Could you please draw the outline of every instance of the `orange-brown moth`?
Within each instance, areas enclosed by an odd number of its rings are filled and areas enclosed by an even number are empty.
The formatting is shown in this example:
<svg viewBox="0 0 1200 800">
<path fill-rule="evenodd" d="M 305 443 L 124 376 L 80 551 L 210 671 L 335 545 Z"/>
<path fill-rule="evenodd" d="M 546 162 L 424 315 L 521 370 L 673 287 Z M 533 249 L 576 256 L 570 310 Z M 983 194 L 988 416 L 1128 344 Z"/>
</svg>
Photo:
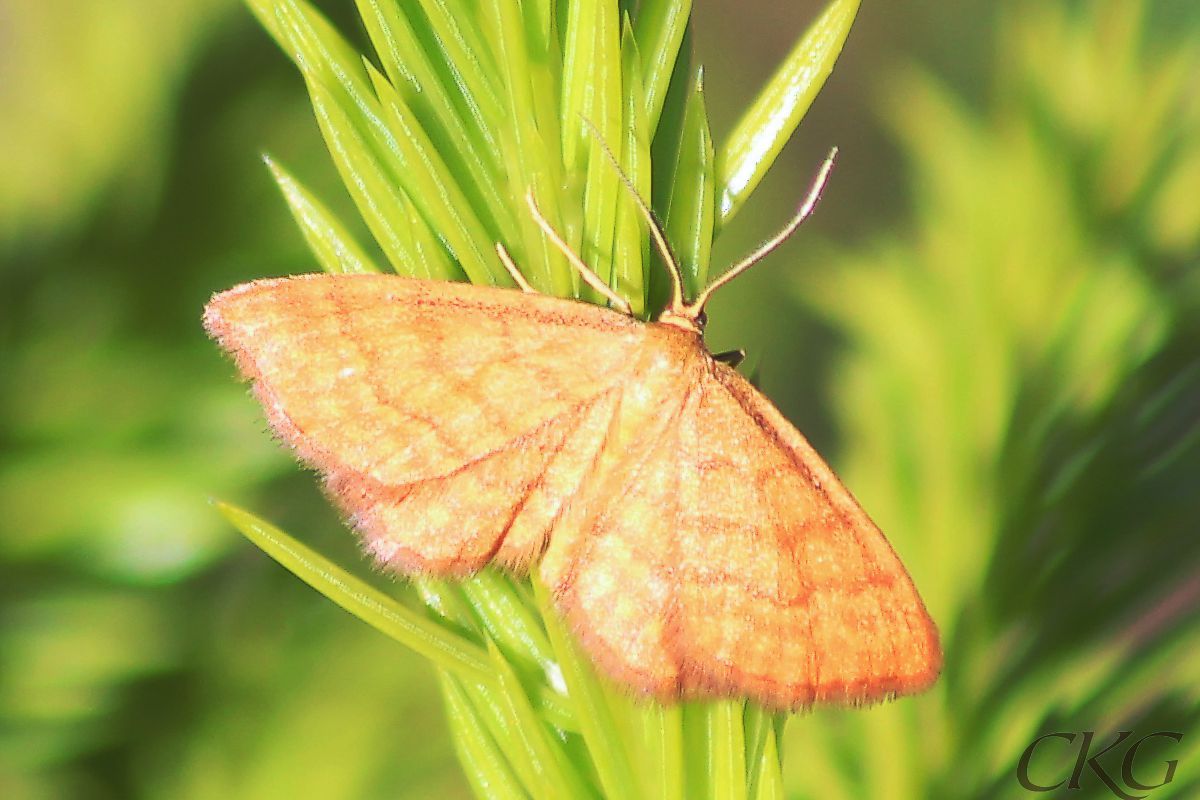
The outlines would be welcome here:
<svg viewBox="0 0 1200 800">
<path fill-rule="evenodd" d="M 275 432 L 319 472 L 378 563 L 400 573 L 464 577 L 492 562 L 519 574 L 535 566 L 586 650 L 609 676 L 662 700 L 702 696 L 746 696 L 774 709 L 795 709 L 821 702 L 863 703 L 922 690 L 935 680 L 942 660 L 936 630 L 907 572 L 880 531 L 800 433 L 744 377 L 711 356 L 702 339 L 703 306 L 713 291 L 765 255 L 811 212 L 832 165 L 831 154 L 797 216 L 781 234 L 687 303 L 679 271 L 649 211 L 650 229 L 673 275 L 673 298 L 655 323 L 622 312 L 534 293 L 498 245 L 500 257 L 522 291 L 379 275 L 309 275 L 248 283 L 216 295 L 205 309 L 204 324 L 249 378 Z M 562 244 L 573 265 L 617 307 L 628 308 Z M 558 245 L 560 241 L 529 199 L 537 221 Z"/>
</svg>

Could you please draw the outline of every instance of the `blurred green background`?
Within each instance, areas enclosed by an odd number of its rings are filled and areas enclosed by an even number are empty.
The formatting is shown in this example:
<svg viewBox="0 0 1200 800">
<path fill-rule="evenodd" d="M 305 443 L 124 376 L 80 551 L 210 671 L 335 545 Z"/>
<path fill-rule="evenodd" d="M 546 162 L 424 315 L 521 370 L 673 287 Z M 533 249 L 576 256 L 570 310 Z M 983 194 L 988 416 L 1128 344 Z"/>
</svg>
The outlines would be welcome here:
<svg viewBox="0 0 1200 800">
<path fill-rule="evenodd" d="M 1053 731 L 1182 731 L 1182 742 L 1146 747 L 1143 782 L 1161 781 L 1165 759 L 1180 759 L 1174 780 L 1151 797 L 1200 795 L 1200 209 L 1200 8 L 1193 2 L 972 2 L 864 5 L 832 77 L 758 197 L 719 242 L 714 265 L 727 263 L 783 222 L 830 144 L 842 147 L 841 161 L 818 215 L 789 245 L 712 303 L 711 346 L 747 348 L 765 390 L 832 461 L 899 550 L 944 632 L 947 671 L 931 694 L 868 711 L 824 710 L 792 721 L 784 744 L 789 794 L 796 797 L 1023 797 L 1014 764 L 1034 736 Z M 269 151 L 327 199 L 341 196 L 298 75 L 236 0 L 0 0 L 0 690 L 0 798 L 465 797 L 429 667 L 306 588 L 234 533 L 207 503 L 214 496 L 249 506 L 349 564 L 361 564 L 352 541 L 307 476 L 272 442 L 254 405 L 198 324 L 208 294 L 246 279 L 316 268 L 260 156 Z M 718 142 L 821 4 L 696 0 L 694 34 Z M 359 31 L 351 2 L 317 3 L 352 37 Z M 1055 750 L 1040 775 L 1069 774 L 1074 755 Z M 1086 772 L 1078 796 L 1113 796 Z"/>
</svg>

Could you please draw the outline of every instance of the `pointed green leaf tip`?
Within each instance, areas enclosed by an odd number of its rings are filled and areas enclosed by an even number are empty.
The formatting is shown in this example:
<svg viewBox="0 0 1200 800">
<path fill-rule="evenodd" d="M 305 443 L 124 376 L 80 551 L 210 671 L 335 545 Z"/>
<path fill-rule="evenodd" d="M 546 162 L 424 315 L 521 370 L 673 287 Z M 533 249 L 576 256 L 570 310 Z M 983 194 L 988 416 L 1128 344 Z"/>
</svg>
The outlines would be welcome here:
<svg viewBox="0 0 1200 800">
<path fill-rule="evenodd" d="M 252 542 L 295 575 L 354 615 L 443 668 L 466 680 L 488 683 L 496 682 L 490 655 L 476 645 L 410 609 L 349 573 L 279 529 L 245 510 L 219 501 L 217 507 L 220 513 Z"/>
<path fill-rule="evenodd" d="M 362 273 L 378 271 L 338 219 L 331 214 L 325 205 L 300 182 L 270 157 L 264 158 L 287 202 L 294 218 L 311 250 L 324 270 L 329 273 Z"/>
<path fill-rule="evenodd" d="M 733 217 L 758 185 L 811 105 L 832 69 L 847 37 L 861 0 L 833 0 L 794 48 L 737 124 L 717 156 L 717 184 L 719 191 L 719 224 L 725 224 Z"/>
</svg>

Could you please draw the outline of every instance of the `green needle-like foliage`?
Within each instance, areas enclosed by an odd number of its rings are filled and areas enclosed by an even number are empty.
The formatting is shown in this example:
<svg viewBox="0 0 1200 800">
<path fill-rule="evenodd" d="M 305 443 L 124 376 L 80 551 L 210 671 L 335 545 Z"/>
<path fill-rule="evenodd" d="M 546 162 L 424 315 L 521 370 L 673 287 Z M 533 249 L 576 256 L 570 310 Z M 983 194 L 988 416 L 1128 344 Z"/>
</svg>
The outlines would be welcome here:
<svg viewBox="0 0 1200 800">
<path fill-rule="evenodd" d="M 268 162 L 319 265 L 328 272 L 392 271 L 407 276 L 509 285 L 493 246 L 503 242 L 535 288 L 547 293 L 599 302 L 537 228 L 523 198 L 532 189 L 544 214 L 597 273 L 647 319 L 661 308 L 665 295 L 662 265 L 650 257 L 646 227 L 611 158 L 663 219 L 693 294 L 706 283 L 713 235 L 758 185 L 829 74 L 857 12 L 858 0 L 832 0 L 749 108 L 726 145 L 712 142 L 700 71 L 686 46 L 690 1 L 644 0 L 633 13 L 619 0 L 360 0 L 357 4 L 373 53 L 360 54 L 304 0 L 249 0 L 250 7 L 301 72 L 331 157 L 374 242 L 374 254 L 350 236 L 352 229 L 280 164 Z M 427 610 L 419 613 L 382 594 L 247 511 L 221 506 L 230 521 L 273 557 L 344 608 L 429 659 L 439 672 L 449 722 L 469 783 L 480 797 L 769 798 L 782 796 L 778 718 L 737 699 L 664 708 L 635 698 L 601 678 L 556 614 L 543 587 L 491 571 L 459 583 L 421 579 L 412 585 Z"/>
<path fill-rule="evenodd" d="M 888 85 L 886 114 L 911 158 L 917 209 L 910 228 L 859 252 L 836 254 L 805 274 L 799 297 L 812 304 L 849 343 L 834 383 L 836 413 L 845 435 L 844 470 L 901 553 L 942 629 L 947 660 L 942 679 L 929 695 L 850 716 L 823 711 L 795 726 L 789 746 L 805 751 L 807 775 L 800 797 L 1003 798 L 1026 796 L 1015 778 L 1021 753 L 1038 735 L 1096 730 L 1095 756 L 1121 732 L 1184 731 L 1183 741 L 1137 760 L 1139 781 L 1162 782 L 1168 760 L 1178 760 L 1174 781 L 1152 791 L 1151 798 L 1195 797 L 1200 707 L 1200 506 L 1195 489 L 1200 470 L 1200 287 L 1194 274 L 1200 222 L 1195 199 L 1200 122 L 1193 86 L 1200 60 L 1193 46 L 1146 51 L 1141 2 L 1116 0 L 1069 11 L 1061 4 L 1025 3 L 1004 18 L 994 113 L 984 120 L 927 77 L 908 73 Z M 1035 763 L 1039 784 L 1069 779 L 1079 752 L 1060 740 Z M 1072 797 L 1114 797 L 1089 766 Z M 1123 747 L 1102 762 L 1120 781 Z M 1191 200 L 1181 203 L 1181 183 L 1191 181 Z"/>
</svg>

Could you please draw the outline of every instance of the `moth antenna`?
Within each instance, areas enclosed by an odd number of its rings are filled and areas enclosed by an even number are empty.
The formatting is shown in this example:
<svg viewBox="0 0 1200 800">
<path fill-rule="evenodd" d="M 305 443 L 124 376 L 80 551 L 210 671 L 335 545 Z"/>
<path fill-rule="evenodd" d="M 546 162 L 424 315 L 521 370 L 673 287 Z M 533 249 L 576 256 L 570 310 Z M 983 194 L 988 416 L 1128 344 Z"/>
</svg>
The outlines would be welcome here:
<svg viewBox="0 0 1200 800">
<path fill-rule="evenodd" d="M 669 308 L 675 310 L 684 308 L 682 273 L 659 222 L 628 176 L 621 167 L 615 155 L 591 120 L 581 115 L 582 120 L 601 148 L 625 188 L 632 197 L 640 212 L 646 220 L 656 247 L 668 268 L 672 283 L 672 298 Z"/>
<path fill-rule="evenodd" d="M 526 293 L 537 293 L 535 288 L 528 282 L 519 270 L 505 247 L 502 243 L 498 242 L 495 245 L 496 252 L 501 262 L 512 279 L 521 290 Z"/>
<path fill-rule="evenodd" d="M 700 293 L 694 301 L 685 308 L 685 315 L 694 318 L 698 316 L 711 296 L 716 290 L 753 266 L 780 246 L 811 215 L 826 185 L 839 149 L 834 147 L 821 165 L 797 213 L 781 231 L 748 256 L 727 270 Z"/>
<path fill-rule="evenodd" d="M 561 251 L 568 261 L 579 273 L 584 282 L 609 300 L 612 305 L 627 315 L 633 316 L 632 308 L 626 300 L 615 293 L 582 259 L 558 234 L 542 214 L 537 204 L 532 187 L 526 193 L 526 200 L 535 221 L 549 239 Z"/>
</svg>

